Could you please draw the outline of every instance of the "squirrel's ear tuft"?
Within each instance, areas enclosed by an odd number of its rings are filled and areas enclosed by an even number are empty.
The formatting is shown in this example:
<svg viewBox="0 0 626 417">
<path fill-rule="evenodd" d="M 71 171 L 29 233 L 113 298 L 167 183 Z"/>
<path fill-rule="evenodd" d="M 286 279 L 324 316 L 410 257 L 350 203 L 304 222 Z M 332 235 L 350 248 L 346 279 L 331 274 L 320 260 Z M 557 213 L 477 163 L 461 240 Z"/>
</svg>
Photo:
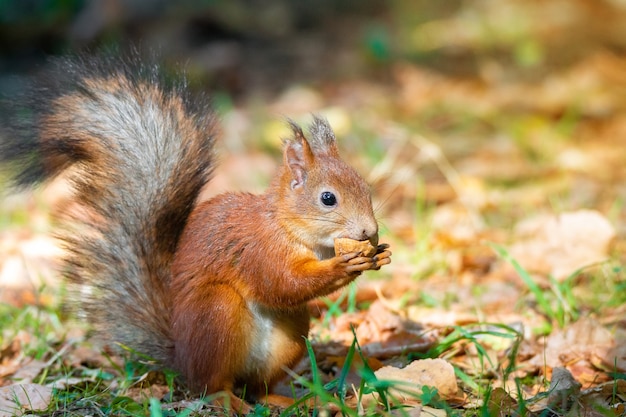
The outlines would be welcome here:
<svg viewBox="0 0 626 417">
<path fill-rule="evenodd" d="M 302 187 L 306 180 L 308 168 L 314 163 L 314 156 L 308 141 L 305 137 L 301 128 L 291 120 L 289 122 L 293 132 L 293 138 L 284 142 L 284 162 L 289 169 L 292 175 L 291 188 L 294 189 Z"/>
<path fill-rule="evenodd" d="M 313 115 L 313 121 L 309 128 L 311 136 L 309 142 L 315 153 L 336 153 L 337 151 L 335 135 L 327 119 L 317 115 Z"/>
</svg>

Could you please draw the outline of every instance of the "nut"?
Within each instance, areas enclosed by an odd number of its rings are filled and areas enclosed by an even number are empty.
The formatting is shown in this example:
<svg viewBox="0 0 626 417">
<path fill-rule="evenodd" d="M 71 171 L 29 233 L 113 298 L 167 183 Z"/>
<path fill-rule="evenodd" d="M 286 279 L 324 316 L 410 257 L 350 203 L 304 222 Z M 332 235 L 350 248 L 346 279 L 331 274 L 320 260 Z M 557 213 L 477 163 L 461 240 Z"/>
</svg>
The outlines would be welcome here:
<svg viewBox="0 0 626 417">
<path fill-rule="evenodd" d="M 343 255 L 348 253 L 359 252 L 363 256 L 367 257 L 371 257 L 376 254 L 377 248 L 373 246 L 369 240 L 360 241 L 347 238 L 336 238 L 334 241 L 335 256 Z"/>
</svg>

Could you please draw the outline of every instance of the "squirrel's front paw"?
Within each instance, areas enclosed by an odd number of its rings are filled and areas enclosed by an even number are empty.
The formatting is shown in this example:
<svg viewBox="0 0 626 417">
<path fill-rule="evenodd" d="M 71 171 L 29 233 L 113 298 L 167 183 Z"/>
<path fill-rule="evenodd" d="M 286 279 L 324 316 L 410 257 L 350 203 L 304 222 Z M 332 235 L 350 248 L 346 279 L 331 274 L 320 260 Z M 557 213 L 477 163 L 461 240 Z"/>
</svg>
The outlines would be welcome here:
<svg viewBox="0 0 626 417">
<path fill-rule="evenodd" d="M 363 272 L 374 267 L 376 262 L 373 257 L 364 256 L 359 252 L 353 252 L 342 255 L 336 256 L 336 266 L 344 272 L 350 275 L 359 275 Z"/>
<path fill-rule="evenodd" d="M 365 256 L 360 252 L 352 252 L 336 256 L 334 259 L 335 268 L 353 278 L 359 275 L 364 271 L 369 270 L 379 270 L 382 266 L 390 263 L 392 253 L 388 250 L 389 245 L 385 244 L 377 245 L 376 252 L 373 256 Z"/>
<path fill-rule="evenodd" d="M 353 277 L 360 275 L 360 273 L 368 269 L 371 262 L 371 258 L 364 257 L 358 252 L 353 252 L 344 254 L 335 257 L 330 260 L 337 275 L 341 276 L 345 276 L 347 275 Z"/>
<path fill-rule="evenodd" d="M 382 266 L 391 263 L 391 258 L 392 252 L 388 250 L 390 246 L 387 244 L 379 244 L 377 248 L 376 254 L 372 258 L 374 266 L 369 269 L 375 270 L 379 270 Z"/>
</svg>

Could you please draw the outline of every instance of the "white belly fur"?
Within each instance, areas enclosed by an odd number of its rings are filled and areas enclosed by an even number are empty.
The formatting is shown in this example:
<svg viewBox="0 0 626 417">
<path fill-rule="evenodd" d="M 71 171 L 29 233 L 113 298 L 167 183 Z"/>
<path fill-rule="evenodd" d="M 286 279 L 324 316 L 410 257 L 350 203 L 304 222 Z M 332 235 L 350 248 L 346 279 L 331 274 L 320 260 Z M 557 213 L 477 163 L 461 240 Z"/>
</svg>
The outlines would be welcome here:
<svg viewBox="0 0 626 417">
<path fill-rule="evenodd" d="M 247 369 L 248 373 L 258 371 L 257 367 L 261 364 L 266 363 L 269 358 L 271 351 L 271 341 L 274 324 L 273 320 L 265 314 L 263 314 L 263 308 L 257 304 L 252 302 L 248 302 L 248 307 L 253 316 L 255 337 L 251 338 L 252 342 L 248 356 L 247 367 L 252 369 Z"/>
<path fill-rule="evenodd" d="M 267 370 L 268 364 L 282 362 L 279 358 L 275 358 L 272 352 L 280 352 L 282 349 L 276 348 L 284 343 L 292 343 L 288 336 L 276 325 L 274 316 L 271 311 L 256 303 L 252 302 L 248 302 L 248 306 L 253 318 L 255 335 L 251 338 L 252 342 L 249 348 L 248 360 L 246 362 L 246 368 L 245 373 L 248 375 L 258 375 L 263 370 Z"/>
</svg>

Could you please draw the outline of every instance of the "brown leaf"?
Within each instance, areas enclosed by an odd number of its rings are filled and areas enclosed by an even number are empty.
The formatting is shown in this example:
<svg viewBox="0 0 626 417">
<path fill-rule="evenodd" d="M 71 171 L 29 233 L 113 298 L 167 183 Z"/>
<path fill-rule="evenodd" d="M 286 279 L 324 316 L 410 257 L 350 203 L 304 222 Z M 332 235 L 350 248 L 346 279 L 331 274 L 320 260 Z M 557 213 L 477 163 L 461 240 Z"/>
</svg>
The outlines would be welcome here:
<svg viewBox="0 0 626 417">
<path fill-rule="evenodd" d="M 619 379 L 616 380 L 605 382 L 595 387 L 584 390 L 581 392 L 580 399 L 582 406 L 589 409 L 602 407 L 606 409 L 613 408 L 616 412 L 621 405 L 622 412 L 617 412 L 613 415 L 623 415 L 624 406 L 626 403 L 626 380 Z"/>
<path fill-rule="evenodd" d="M 118 359 L 115 357 L 105 356 L 101 350 L 90 346 L 80 345 L 70 351 L 66 357 L 66 362 L 69 366 L 74 367 L 87 366 L 93 368 L 106 368 L 111 366 L 111 361 Z"/>
<path fill-rule="evenodd" d="M 52 395 L 52 388 L 43 386 L 38 384 L 18 384 L 0 388 L 0 417 L 9 417 L 18 415 L 22 415 L 24 411 L 31 410 L 44 410 L 49 406 Z"/>
<path fill-rule="evenodd" d="M 41 294 L 39 290 L 44 286 L 50 286 L 54 288 L 58 285 L 59 281 L 57 270 L 57 261 L 62 252 L 53 238 L 44 236 L 30 235 L 24 237 L 16 233 L 0 236 L 0 285 L 3 289 L 0 293 L 0 302 L 6 303 L 17 306 L 32 304 L 51 304 L 53 300 L 51 300 L 49 294 Z"/>
<path fill-rule="evenodd" d="M 529 362 L 541 369 L 547 367 L 552 368 L 565 367 L 574 374 L 581 383 L 595 383 L 604 381 L 606 377 L 605 373 L 600 373 L 593 364 L 596 358 L 603 358 L 605 363 L 611 363 L 614 359 L 609 356 L 615 347 L 615 339 L 612 333 L 593 319 L 583 318 L 564 329 L 553 332 L 547 339 L 545 349 L 532 358 Z"/>
<path fill-rule="evenodd" d="M 393 335 L 382 342 L 373 342 L 362 346 L 363 353 L 369 358 L 387 359 L 394 357 L 406 355 L 410 353 L 421 352 L 425 352 L 435 344 L 435 339 L 416 335 L 412 333 L 405 332 L 399 334 Z"/>
<path fill-rule="evenodd" d="M 436 409 L 431 407 L 419 405 L 414 407 L 408 408 L 404 408 L 393 410 L 390 414 L 391 416 L 412 417 L 445 417 L 448 415 L 446 410 L 440 409 Z"/>
<path fill-rule="evenodd" d="M 559 215 L 545 215 L 533 217 L 518 224 L 516 228 L 516 233 L 518 241 L 510 250 L 511 255 L 529 272 L 553 276 L 558 279 L 563 279 L 583 267 L 607 260 L 610 246 L 616 235 L 614 228 L 604 216 L 597 211 L 589 210 L 579 210 L 579 211 L 563 213 Z"/>
<path fill-rule="evenodd" d="M 409 397 L 400 391 L 394 390 L 394 395 L 403 398 L 408 398 L 418 396 L 422 394 L 422 387 L 427 386 L 436 388 L 441 398 L 446 399 L 456 398 L 459 394 L 459 391 L 453 367 L 446 361 L 442 359 L 424 359 L 414 361 L 402 369 L 390 366 L 384 367 L 375 372 L 376 376 L 380 379 L 404 382 L 405 384 L 398 385 L 399 389 L 409 393 Z"/>
<path fill-rule="evenodd" d="M 494 389 L 491 393 L 489 397 L 489 401 L 487 407 L 490 416 L 508 416 L 513 415 L 516 410 L 517 412 L 517 401 L 510 396 L 503 388 L 499 387 Z"/>
<path fill-rule="evenodd" d="M 613 343 L 610 345 L 603 345 L 594 350 L 590 361 L 596 368 L 601 369 L 607 372 L 626 372 L 626 329 L 620 327 L 610 329 L 613 339 Z"/>
<path fill-rule="evenodd" d="M 161 399 L 170 392 L 170 390 L 166 383 L 166 378 L 163 372 L 159 371 L 150 371 L 146 373 L 125 392 L 127 396 L 138 402 L 150 397 Z"/>
<path fill-rule="evenodd" d="M 19 331 L 16 336 L 12 339 L 10 344 L 6 345 L 0 352 L 0 385 L 6 385 L 13 384 L 16 380 L 25 379 L 21 383 L 31 382 L 33 377 L 41 370 L 41 363 L 36 361 L 32 362 L 30 358 L 24 356 L 22 348 L 30 343 L 33 336 L 25 331 Z M 11 379 L 3 380 L 7 377 L 11 377 Z M 35 371 L 35 375 L 31 374 Z"/>
<path fill-rule="evenodd" d="M 34 359 L 29 361 L 25 364 L 20 367 L 13 375 L 13 379 L 23 384 L 32 382 L 41 372 L 48 364 L 45 362 Z"/>
</svg>

